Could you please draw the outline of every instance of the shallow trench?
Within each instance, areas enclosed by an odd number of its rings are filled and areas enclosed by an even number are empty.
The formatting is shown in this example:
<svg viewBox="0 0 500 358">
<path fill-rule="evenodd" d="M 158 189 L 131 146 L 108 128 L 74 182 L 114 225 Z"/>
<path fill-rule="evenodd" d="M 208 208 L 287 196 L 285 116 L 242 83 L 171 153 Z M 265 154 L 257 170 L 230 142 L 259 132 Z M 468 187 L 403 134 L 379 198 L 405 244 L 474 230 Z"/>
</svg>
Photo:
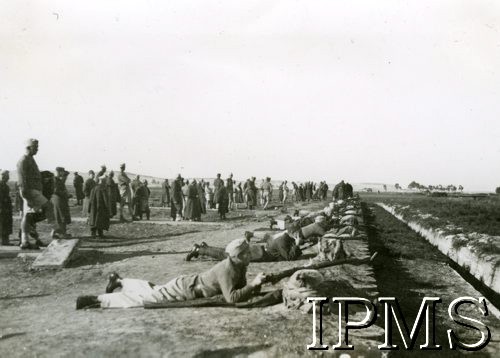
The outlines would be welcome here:
<svg viewBox="0 0 500 358">
<path fill-rule="evenodd" d="M 426 228 L 414 221 L 405 220 L 401 215 L 397 214 L 392 206 L 382 203 L 375 203 L 379 206 L 407 225 L 413 230 L 419 234 L 440 251 L 451 259 L 455 265 L 453 268 L 459 273 L 480 292 L 484 294 L 493 305 L 500 310 L 500 268 L 495 264 L 496 260 L 492 261 L 490 256 L 483 257 L 479 256 L 467 247 L 453 247 L 454 235 L 443 235 L 436 230 Z"/>
<path fill-rule="evenodd" d="M 451 321 L 448 315 L 447 308 L 454 299 L 464 296 L 477 297 L 484 296 L 492 303 L 490 299 L 472 286 L 467 278 L 456 270 L 451 259 L 436 249 L 424 238 L 407 225 L 379 206 L 372 203 L 364 204 L 364 210 L 366 229 L 369 240 L 370 251 L 377 251 L 379 254 L 373 265 L 380 297 L 396 297 L 400 303 L 402 312 L 409 325 L 413 324 L 422 301 L 424 297 L 439 297 L 442 301 L 437 306 L 435 319 L 436 337 L 436 342 L 442 346 L 441 350 L 423 351 L 418 350 L 419 344 L 425 341 L 425 330 L 421 330 L 418 334 L 417 343 L 412 350 L 404 349 L 400 335 L 395 333 L 393 337 L 394 343 L 398 345 L 398 350 L 389 352 L 389 357 L 410 357 L 415 356 L 438 357 L 457 357 L 470 354 L 461 350 L 450 350 L 447 335 L 447 329 L 453 329 L 466 342 L 472 343 L 478 341 L 478 336 L 475 331 L 461 327 Z M 490 328 L 492 333 L 498 332 L 498 310 L 495 314 L 493 305 L 488 305 L 491 315 L 485 316 L 479 316 L 472 306 L 464 308 L 470 316 L 482 320 Z M 475 357 L 496 357 L 500 351 L 500 343 L 495 339 L 490 342 L 486 348 L 473 353 Z M 376 323 L 383 325 L 384 309 L 379 306 L 380 312 Z"/>
</svg>

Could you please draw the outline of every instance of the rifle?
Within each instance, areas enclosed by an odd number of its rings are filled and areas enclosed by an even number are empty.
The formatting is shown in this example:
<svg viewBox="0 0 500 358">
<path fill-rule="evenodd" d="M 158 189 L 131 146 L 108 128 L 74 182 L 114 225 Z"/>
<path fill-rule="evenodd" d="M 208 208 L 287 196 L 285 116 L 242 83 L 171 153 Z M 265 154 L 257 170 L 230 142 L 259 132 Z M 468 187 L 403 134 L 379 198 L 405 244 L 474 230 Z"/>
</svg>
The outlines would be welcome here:
<svg viewBox="0 0 500 358">
<path fill-rule="evenodd" d="M 146 303 L 144 306 L 145 309 L 171 308 L 199 307 L 232 307 L 236 306 L 232 303 L 227 303 L 222 295 L 218 295 L 213 297 L 205 298 L 198 298 L 193 300 L 179 301 L 172 301 L 160 303 Z"/>
<path fill-rule="evenodd" d="M 260 294 L 258 296 L 248 301 L 233 303 L 227 303 L 222 295 L 206 298 L 201 298 L 185 301 L 176 301 L 160 303 L 149 303 L 145 304 L 144 308 L 147 309 L 174 308 L 180 308 L 193 307 L 197 308 L 202 307 L 222 307 L 245 308 L 265 307 L 282 302 L 282 290 L 280 289 Z"/>
<path fill-rule="evenodd" d="M 354 258 L 335 261 L 324 261 L 314 264 L 307 266 L 299 266 L 288 269 L 277 273 L 266 275 L 264 283 L 276 283 L 282 279 L 290 276 L 297 271 L 305 269 L 310 269 L 317 270 L 323 268 L 347 264 L 359 265 L 371 262 L 374 260 L 378 253 L 376 251 L 371 257 L 362 259 Z"/>
</svg>

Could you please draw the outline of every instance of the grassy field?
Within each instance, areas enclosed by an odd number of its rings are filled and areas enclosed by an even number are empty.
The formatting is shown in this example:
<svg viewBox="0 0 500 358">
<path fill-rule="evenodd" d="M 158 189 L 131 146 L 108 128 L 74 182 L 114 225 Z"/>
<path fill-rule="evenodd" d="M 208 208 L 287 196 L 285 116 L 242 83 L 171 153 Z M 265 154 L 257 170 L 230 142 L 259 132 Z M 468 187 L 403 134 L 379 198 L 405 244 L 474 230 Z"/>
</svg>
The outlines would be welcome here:
<svg viewBox="0 0 500 358">
<path fill-rule="evenodd" d="M 495 236 L 500 235 L 500 196 L 492 196 L 475 200 L 471 198 L 453 197 L 431 197 L 423 195 L 413 194 L 368 194 L 362 194 L 363 199 L 369 202 L 381 202 L 387 204 L 395 204 L 409 207 L 427 215 L 419 216 L 419 221 L 430 227 L 444 227 L 450 224 L 463 230 L 459 230 L 467 233 L 476 232 Z M 401 214 L 405 214 L 404 209 Z M 407 215 L 411 215 L 408 211 Z"/>
</svg>

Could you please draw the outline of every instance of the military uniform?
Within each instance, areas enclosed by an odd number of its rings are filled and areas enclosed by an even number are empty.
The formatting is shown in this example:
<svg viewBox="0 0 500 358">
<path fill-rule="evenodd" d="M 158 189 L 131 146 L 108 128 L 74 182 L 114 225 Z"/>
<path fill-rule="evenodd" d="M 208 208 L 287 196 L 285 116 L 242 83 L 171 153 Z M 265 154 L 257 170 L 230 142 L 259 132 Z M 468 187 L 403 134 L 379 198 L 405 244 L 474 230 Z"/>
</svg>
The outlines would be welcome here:
<svg viewBox="0 0 500 358">
<path fill-rule="evenodd" d="M 9 235 L 11 235 L 13 230 L 13 221 L 12 202 L 10 196 L 10 189 L 7 183 L 0 181 L 0 234 L 2 245 L 9 245 Z"/>
</svg>

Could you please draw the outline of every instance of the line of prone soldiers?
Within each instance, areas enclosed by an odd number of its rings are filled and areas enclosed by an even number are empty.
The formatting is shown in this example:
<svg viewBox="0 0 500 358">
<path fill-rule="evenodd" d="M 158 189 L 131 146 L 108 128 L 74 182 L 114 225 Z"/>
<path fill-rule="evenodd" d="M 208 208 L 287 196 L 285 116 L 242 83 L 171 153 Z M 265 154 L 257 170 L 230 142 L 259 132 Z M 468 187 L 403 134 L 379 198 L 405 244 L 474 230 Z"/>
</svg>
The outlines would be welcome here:
<svg viewBox="0 0 500 358">
<path fill-rule="evenodd" d="M 293 216 L 286 216 L 280 219 L 271 220 L 269 231 L 245 232 L 244 237 L 231 241 L 225 248 L 208 245 L 205 241 L 194 245 L 184 260 L 189 261 L 203 257 L 221 261 L 210 269 L 199 274 L 179 276 L 162 285 L 158 285 L 144 280 L 125 278 L 116 273 L 111 274 L 104 294 L 77 297 L 77 309 L 88 308 L 123 308 L 140 307 L 206 298 L 222 295 L 226 303 L 234 304 L 244 302 L 259 294 L 261 286 L 270 280 L 268 275 L 260 273 L 249 283 L 246 279 L 246 271 L 250 262 L 269 262 L 297 260 L 303 258 L 304 249 L 316 246 L 317 254 L 314 261 L 323 262 L 340 262 L 352 256 L 344 249 L 343 240 L 366 237 L 364 230 L 359 224 L 362 219 L 359 197 L 355 196 L 347 199 L 334 201 L 322 210 L 311 212 L 303 210 L 296 211 Z M 317 270 L 309 270 L 305 267 L 293 274 L 280 292 L 283 301 L 288 307 L 308 310 L 312 308 L 306 302 L 307 295 L 313 294 L 322 280 L 322 275 Z"/>
</svg>

